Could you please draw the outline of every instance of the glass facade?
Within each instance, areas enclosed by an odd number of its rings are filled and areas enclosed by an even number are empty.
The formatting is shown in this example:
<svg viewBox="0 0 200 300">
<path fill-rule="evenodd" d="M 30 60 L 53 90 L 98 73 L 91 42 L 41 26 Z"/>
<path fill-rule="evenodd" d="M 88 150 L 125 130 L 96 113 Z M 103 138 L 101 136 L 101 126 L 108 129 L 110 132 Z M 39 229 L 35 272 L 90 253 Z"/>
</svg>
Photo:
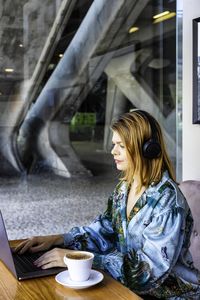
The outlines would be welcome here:
<svg viewBox="0 0 200 300">
<path fill-rule="evenodd" d="M 117 115 L 135 108 L 147 110 L 159 121 L 162 126 L 169 153 L 177 173 L 177 178 L 181 178 L 181 92 L 177 87 L 177 81 L 181 78 L 177 74 L 181 63 L 176 48 L 178 34 L 177 30 L 176 1 L 172 0 L 139 1 L 129 0 L 92 1 L 54 0 L 35 1 L 31 0 L 19 0 L 14 2 L 8 1 L 2 7 L 1 13 L 0 80 L 1 128 L 0 141 L 1 145 L 0 156 L 2 163 L 1 174 L 28 174 L 38 172 L 52 172 L 66 177 L 81 176 L 88 174 L 98 175 L 103 173 L 112 174 L 114 168 L 110 154 L 111 142 L 110 123 Z"/>
</svg>

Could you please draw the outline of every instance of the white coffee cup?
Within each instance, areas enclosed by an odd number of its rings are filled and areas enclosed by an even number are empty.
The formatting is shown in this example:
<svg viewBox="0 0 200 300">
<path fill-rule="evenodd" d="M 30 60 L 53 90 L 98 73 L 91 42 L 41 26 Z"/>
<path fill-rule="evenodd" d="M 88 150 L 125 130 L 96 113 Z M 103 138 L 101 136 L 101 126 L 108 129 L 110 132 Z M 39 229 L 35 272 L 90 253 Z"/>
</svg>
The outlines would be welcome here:
<svg viewBox="0 0 200 300">
<path fill-rule="evenodd" d="M 79 282 L 88 280 L 88 279 L 90 275 L 93 261 L 94 257 L 94 254 L 90 252 L 86 251 L 71 251 L 65 255 L 64 258 L 64 262 L 67 266 L 69 274 L 69 276 L 72 281 L 76 281 Z"/>
</svg>

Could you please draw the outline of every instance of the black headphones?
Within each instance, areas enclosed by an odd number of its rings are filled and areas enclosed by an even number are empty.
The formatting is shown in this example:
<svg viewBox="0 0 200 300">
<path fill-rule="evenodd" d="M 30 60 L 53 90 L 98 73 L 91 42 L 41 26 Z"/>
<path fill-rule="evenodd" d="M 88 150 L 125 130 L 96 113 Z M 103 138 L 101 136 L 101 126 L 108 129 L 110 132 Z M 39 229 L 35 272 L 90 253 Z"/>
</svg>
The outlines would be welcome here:
<svg viewBox="0 0 200 300">
<path fill-rule="evenodd" d="M 141 110 L 136 110 L 136 112 L 142 116 L 149 122 L 151 129 L 152 134 L 150 139 L 146 140 L 143 144 L 142 151 L 144 157 L 150 159 L 156 158 L 160 156 L 161 152 L 161 147 L 159 142 L 158 141 L 157 128 L 154 120 L 148 112 Z"/>
</svg>

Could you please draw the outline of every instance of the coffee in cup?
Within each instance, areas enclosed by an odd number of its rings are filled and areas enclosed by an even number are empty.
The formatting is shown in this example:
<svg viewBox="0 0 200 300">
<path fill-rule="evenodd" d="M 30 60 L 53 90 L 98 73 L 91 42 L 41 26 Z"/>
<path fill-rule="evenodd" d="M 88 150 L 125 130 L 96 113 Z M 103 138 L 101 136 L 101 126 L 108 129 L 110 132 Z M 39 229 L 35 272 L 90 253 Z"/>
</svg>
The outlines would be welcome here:
<svg viewBox="0 0 200 300">
<path fill-rule="evenodd" d="M 78 253 L 71 254 L 67 254 L 66 257 L 70 259 L 80 260 L 83 259 L 87 259 L 91 258 L 91 255 L 89 254 L 90 255 L 82 253 L 78 252 Z"/>
<path fill-rule="evenodd" d="M 93 261 L 94 257 L 94 254 L 90 252 L 86 251 L 71 251 L 65 255 L 64 258 L 64 263 L 67 265 L 70 279 L 73 281 L 79 281 L 79 282 L 88 280 L 88 279 L 90 275 Z"/>
</svg>

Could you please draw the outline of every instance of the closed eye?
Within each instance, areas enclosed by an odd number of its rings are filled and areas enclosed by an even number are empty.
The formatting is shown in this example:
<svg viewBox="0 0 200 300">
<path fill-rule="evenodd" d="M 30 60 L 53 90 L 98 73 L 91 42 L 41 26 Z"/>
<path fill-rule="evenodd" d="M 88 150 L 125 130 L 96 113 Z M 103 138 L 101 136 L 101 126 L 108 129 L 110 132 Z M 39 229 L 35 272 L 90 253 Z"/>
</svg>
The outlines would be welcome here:
<svg viewBox="0 0 200 300">
<path fill-rule="evenodd" d="M 123 144 L 119 143 L 112 143 L 112 149 L 115 145 L 119 145 L 120 147 L 120 148 L 124 149 L 125 147 Z"/>
</svg>

